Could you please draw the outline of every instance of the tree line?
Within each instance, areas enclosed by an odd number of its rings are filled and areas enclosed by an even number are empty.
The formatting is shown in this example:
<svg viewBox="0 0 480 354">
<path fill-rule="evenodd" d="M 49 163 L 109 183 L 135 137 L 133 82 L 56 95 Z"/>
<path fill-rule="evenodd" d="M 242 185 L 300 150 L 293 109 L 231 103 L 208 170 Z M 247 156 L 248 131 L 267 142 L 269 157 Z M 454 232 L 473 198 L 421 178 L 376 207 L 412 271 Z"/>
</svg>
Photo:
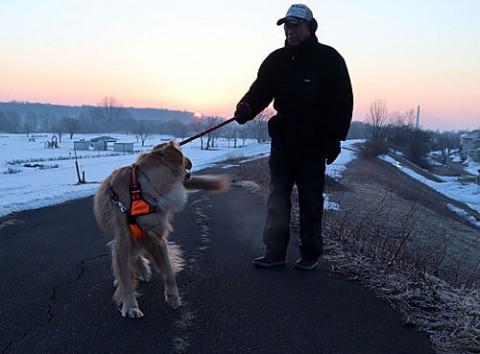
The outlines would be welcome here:
<svg viewBox="0 0 480 354">
<path fill-rule="evenodd" d="M 17 112 L 10 110 L 0 111 L 0 132 L 29 134 L 43 132 L 51 132 L 57 134 L 60 138 L 65 134 L 72 140 L 75 134 L 88 133 L 110 134 L 115 133 L 124 133 L 136 135 L 143 145 L 149 135 L 156 134 L 170 135 L 182 139 L 207 129 L 221 122 L 223 118 L 219 117 L 206 117 L 196 120 L 192 117 L 191 123 L 187 123 L 176 120 L 166 120 L 137 119 L 113 97 L 105 97 L 101 101 L 84 113 L 80 113 L 77 117 L 65 116 L 59 116 L 47 112 L 35 113 L 29 113 L 22 116 Z M 407 158 L 421 166 L 425 166 L 427 153 L 438 150 L 447 153 L 449 150 L 459 148 L 460 136 L 463 132 L 437 132 L 419 129 L 415 127 L 415 119 L 416 115 L 414 109 L 408 109 L 403 112 L 390 112 L 385 101 L 381 100 L 372 101 L 364 121 L 353 121 L 349 130 L 348 139 L 367 139 L 362 148 L 362 154 L 369 156 L 376 156 L 387 153 L 391 149 L 399 151 Z M 245 144 L 246 139 L 255 139 L 259 142 L 269 141 L 267 125 L 268 119 L 275 113 L 267 109 L 246 125 L 240 125 L 233 123 L 200 138 L 202 150 L 215 147 L 216 142 L 219 137 L 227 139 L 234 147 Z"/>
<path fill-rule="evenodd" d="M 428 167 L 428 163 L 427 156 L 429 152 L 436 151 L 440 151 L 445 162 L 452 149 L 460 149 L 460 138 L 466 131 L 445 132 L 426 130 L 420 128 L 416 126 L 416 114 L 413 108 L 408 109 L 403 112 L 390 112 L 387 104 L 384 100 L 378 99 L 371 103 L 364 122 L 351 127 L 351 135 L 356 134 L 360 137 L 367 140 L 361 146 L 361 154 L 365 157 L 374 157 L 388 153 L 393 150 L 400 153 L 407 159 L 424 168 Z"/>
</svg>

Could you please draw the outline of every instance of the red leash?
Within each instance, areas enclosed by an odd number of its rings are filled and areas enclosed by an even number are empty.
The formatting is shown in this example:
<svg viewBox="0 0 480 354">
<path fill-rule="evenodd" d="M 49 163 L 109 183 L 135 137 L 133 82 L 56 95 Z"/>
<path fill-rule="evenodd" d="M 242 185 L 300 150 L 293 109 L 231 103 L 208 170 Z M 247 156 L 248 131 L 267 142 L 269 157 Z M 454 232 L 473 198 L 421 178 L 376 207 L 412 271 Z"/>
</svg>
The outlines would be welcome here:
<svg viewBox="0 0 480 354">
<path fill-rule="evenodd" d="M 179 145 L 183 145 L 188 143 L 200 137 L 228 124 L 235 120 L 235 118 L 231 118 L 218 124 L 205 130 L 180 142 Z"/>
</svg>

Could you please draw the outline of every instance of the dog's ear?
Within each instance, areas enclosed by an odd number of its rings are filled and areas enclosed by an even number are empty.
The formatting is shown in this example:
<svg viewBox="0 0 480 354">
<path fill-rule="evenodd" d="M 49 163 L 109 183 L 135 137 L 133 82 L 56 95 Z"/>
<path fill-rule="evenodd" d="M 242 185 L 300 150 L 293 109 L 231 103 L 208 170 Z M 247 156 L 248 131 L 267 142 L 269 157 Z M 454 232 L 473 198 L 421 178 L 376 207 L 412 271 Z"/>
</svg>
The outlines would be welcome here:
<svg viewBox="0 0 480 354">
<path fill-rule="evenodd" d="M 180 149 L 180 146 L 176 141 L 172 140 L 167 143 L 167 145 L 164 151 L 164 155 L 168 161 L 184 165 L 184 156 Z"/>
<path fill-rule="evenodd" d="M 187 157 L 184 156 L 184 163 L 185 169 L 190 170 L 192 168 L 192 164 L 191 160 Z"/>
<path fill-rule="evenodd" d="M 152 150 L 152 151 L 156 151 L 160 150 L 166 146 L 168 144 L 166 143 L 163 143 L 155 145 L 153 149 Z"/>
</svg>

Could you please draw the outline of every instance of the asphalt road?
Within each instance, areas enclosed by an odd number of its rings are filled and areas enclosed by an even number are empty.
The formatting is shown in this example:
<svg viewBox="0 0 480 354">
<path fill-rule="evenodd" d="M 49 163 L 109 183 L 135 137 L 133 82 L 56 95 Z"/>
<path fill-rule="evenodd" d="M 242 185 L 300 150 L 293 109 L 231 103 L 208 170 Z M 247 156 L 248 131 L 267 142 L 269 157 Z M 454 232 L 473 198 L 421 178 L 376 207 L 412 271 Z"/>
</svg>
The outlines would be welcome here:
<svg viewBox="0 0 480 354">
<path fill-rule="evenodd" d="M 280 269 L 256 269 L 251 264 L 251 259 L 262 254 L 261 231 L 265 214 L 265 206 L 259 198 L 240 189 L 234 188 L 222 194 L 193 193 L 185 209 L 176 215 L 174 222 L 175 231 L 170 238 L 182 246 L 188 266 L 176 277 L 184 305 L 175 311 L 163 302 L 163 285 L 160 276 L 155 272 L 152 282 L 140 284 L 140 307 L 146 317 L 136 320 L 122 318 L 112 302 L 113 282 L 106 240 L 96 226 L 92 211 L 92 197 L 53 207 L 23 212 L 0 219 L 0 350 L 4 353 L 309 353 L 434 353 L 425 335 L 402 325 L 402 319 L 389 305 L 359 285 L 330 275 L 325 262 L 315 272 L 304 272 L 293 269 L 293 263 L 299 254 L 294 243 L 291 247 L 288 267 Z"/>
</svg>

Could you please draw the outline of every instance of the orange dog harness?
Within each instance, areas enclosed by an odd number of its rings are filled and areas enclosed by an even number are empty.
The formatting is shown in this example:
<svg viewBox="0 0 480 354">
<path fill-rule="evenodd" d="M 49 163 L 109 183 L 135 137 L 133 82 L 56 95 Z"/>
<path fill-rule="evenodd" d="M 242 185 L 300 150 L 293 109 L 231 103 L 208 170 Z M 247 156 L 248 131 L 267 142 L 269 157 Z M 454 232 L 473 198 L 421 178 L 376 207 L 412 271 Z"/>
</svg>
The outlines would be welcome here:
<svg viewBox="0 0 480 354">
<path fill-rule="evenodd" d="M 138 168 L 136 165 L 132 165 L 130 170 L 131 174 L 130 193 L 131 206 L 129 211 L 121 202 L 118 196 L 113 189 L 113 187 L 109 185 L 108 189 L 113 203 L 119 206 L 121 212 L 127 214 L 127 220 L 130 230 L 138 241 L 144 238 L 144 233 L 136 221 L 136 217 L 155 213 L 159 211 L 158 207 L 151 204 L 144 200 L 139 182 L 138 182 L 136 173 Z"/>
</svg>

